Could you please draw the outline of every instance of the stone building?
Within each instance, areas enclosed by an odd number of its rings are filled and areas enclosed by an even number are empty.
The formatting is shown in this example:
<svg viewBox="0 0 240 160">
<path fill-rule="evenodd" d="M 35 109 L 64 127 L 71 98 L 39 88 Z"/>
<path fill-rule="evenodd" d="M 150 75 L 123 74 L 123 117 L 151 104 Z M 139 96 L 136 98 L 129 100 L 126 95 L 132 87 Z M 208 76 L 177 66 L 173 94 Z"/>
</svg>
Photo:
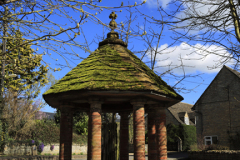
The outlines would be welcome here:
<svg viewBox="0 0 240 160">
<path fill-rule="evenodd" d="M 239 91 L 240 85 L 240 73 L 224 65 L 223 67 L 208 87 L 200 97 L 195 104 L 192 109 L 196 114 L 196 127 L 198 139 L 198 143 L 203 143 L 206 145 L 213 144 L 217 144 L 228 147 L 232 148 L 229 141 L 229 134 L 233 137 L 236 131 L 240 131 L 240 89 Z"/>
</svg>

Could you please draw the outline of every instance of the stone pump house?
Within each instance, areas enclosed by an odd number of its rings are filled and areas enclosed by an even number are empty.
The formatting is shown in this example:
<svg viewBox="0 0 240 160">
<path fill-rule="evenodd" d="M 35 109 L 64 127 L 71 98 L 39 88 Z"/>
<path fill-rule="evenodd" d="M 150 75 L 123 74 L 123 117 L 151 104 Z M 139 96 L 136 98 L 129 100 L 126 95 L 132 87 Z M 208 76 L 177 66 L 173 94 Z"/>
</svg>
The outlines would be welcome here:
<svg viewBox="0 0 240 160">
<path fill-rule="evenodd" d="M 119 113 L 121 117 L 120 122 L 120 160 L 129 160 L 128 143 L 129 134 L 128 127 L 128 115 L 133 112 L 134 136 L 134 160 L 145 160 L 145 123 L 144 114 L 148 113 L 149 117 L 148 122 L 148 159 L 152 160 L 167 159 L 167 146 L 166 123 L 166 118 L 165 109 L 183 100 L 182 96 L 179 95 L 127 48 L 127 44 L 120 39 L 118 33 L 113 30 L 117 27 L 115 20 L 117 16 L 113 11 L 109 17 L 111 19 L 110 26 L 112 31 L 107 34 L 107 38 L 103 41 L 99 43 L 98 49 L 92 53 L 72 70 L 43 94 L 45 101 L 54 108 L 58 108 L 61 110 L 60 129 L 60 147 L 59 160 L 70 160 L 72 152 L 72 134 L 73 120 L 72 113 L 78 110 L 83 112 L 87 112 L 89 116 L 88 129 L 88 143 L 87 160 L 101 160 L 101 152 L 105 149 L 101 147 L 101 126 L 102 122 L 101 117 L 101 113 Z"/>
</svg>

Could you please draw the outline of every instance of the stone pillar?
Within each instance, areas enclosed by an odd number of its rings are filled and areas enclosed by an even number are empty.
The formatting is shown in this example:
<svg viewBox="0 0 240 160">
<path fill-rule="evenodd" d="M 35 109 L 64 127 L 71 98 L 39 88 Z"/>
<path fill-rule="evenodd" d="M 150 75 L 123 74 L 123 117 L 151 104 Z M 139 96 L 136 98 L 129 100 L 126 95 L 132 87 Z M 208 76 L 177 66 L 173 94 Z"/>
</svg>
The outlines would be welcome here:
<svg viewBox="0 0 240 160">
<path fill-rule="evenodd" d="M 129 136 L 129 131 L 128 127 L 129 129 L 128 117 L 129 113 L 125 112 L 120 112 L 122 113 L 119 113 L 121 117 L 120 122 L 120 160 L 129 160 L 129 142 L 128 144 Z"/>
<path fill-rule="evenodd" d="M 134 160 L 145 160 L 145 125 L 144 110 L 144 106 L 145 102 L 138 100 L 140 101 L 135 101 L 130 103 L 133 105 L 133 113 L 134 137 Z"/>
<path fill-rule="evenodd" d="M 72 113 L 73 115 L 71 108 L 68 106 L 63 105 L 60 109 L 61 110 L 60 127 L 60 145 L 59 156 L 59 160 L 71 160 L 72 156 L 72 134 L 73 120 Z"/>
<path fill-rule="evenodd" d="M 157 149 L 156 136 L 156 132 L 155 117 L 156 113 L 154 112 L 157 112 L 153 109 L 149 109 L 151 110 L 148 110 L 148 126 L 147 124 L 148 128 L 148 159 L 155 160 L 157 160 Z"/>
<path fill-rule="evenodd" d="M 167 139 L 166 122 L 166 117 L 165 108 L 158 108 L 156 113 L 156 124 L 157 140 L 157 148 L 158 160 L 167 160 Z"/>
<path fill-rule="evenodd" d="M 88 131 L 90 131 L 88 143 L 88 153 L 89 155 L 87 156 L 88 160 L 101 160 L 101 102 L 99 101 L 91 100 L 89 101 L 90 105 L 89 122 L 90 125 Z"/>
</svg>

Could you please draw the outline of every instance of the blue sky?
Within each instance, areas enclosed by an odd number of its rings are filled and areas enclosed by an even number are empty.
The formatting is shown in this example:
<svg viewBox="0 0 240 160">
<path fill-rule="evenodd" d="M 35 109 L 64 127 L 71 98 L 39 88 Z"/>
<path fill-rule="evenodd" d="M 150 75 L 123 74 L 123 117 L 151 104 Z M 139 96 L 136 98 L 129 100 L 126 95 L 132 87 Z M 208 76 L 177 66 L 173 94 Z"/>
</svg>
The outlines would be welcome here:
<svg viewBox="0 0 240 160">
<path fill-rule="evenodd" d="M 171 63 L 174 65 L 180 65 L 179 57 L 185 58 L 183 61 L 184 65 L 191 66 L 184 69 L 186 75 L 190 75 L 201 74 L 201 77 L 189 78 L 185 79 L 180 86 L 185 87 L 192 89 L 195 88 L 192 92 L 188 93 L 179 92 L 184 98 L 183 102 L 187 103 L 194 104 L 205 90 L 214 78 L 221 68 L 213 69 L 211 70 L 208 68 L 217 63 L 218 57 L 211 55 L 201 60 L 195 60 L 199 58 L 199 54 L 191 53 L 197 50 L 190 46 L 185 42 L 181 42 L 177 43 L 170 47 L 168 46 L 173 42 L 171 38 L 172 33 L 167 26 L 164 28 L 163 35 L 160 41 L 158 49 L 162 49 L 167 48 L 161 53 L 163 54 L 157 56 L 157 60 L 160 60 L 156 64 L 156 66 L 167 65 Z M 105 39 L 109 30 L 107 28 L 89 21 L 82 26 L 82 28 L 89 44 L 92 40 L 96 40 L 90 46 L 90 50 L 93 51 L 97 49 L 99 40 L 97 39 L 97 35 L 102 37 L 104 35 Z M 151 17 L 161 18 L 157 10 L 157 5 L 156 0 L 147 0 L 146 4 L 139 7 L 138 8 L 141 12 L 148 15 Z M 72 60 L 71 55 L 64 54 L 64 56 L 68 61 L 72 68 L 64 68 L 60 71 L 52 73 L 56 79 L 60 79 L 64 76 L 73 68 L 83 60 L 81 59 Z M 53 52 L 51 59 L 48 55 L 43 55 L 43 60 L 50 64 L 51 68 L 58 68 L 57 63 L 62 64 L 66 64 L 65 60 L 60 56 Z M 140 37 L 133 37 L 129 41 L 128 45 L 128 49 L 133 51 L 137 51 L 145 49 L 144 44 Z M 110 10 L 104 10 L 99 14 L 98 12 L 97 16 L 102 22 L 107 24 L 111 21 L 108 17 L 111 12 Z M 118 16 L 116 20 L 118 24 L 127 20 L 126 17 L 130 14 L 124 9 L 118 9 L 117 11 L 123 10 L 116 13 Z M 144 17 L 137 13 L 136 12 L 137 18 L 132 24 L 133 30 L 137 30 L 136 24 L 143 28 Z M 167 83 L 172 86 L 177 83 L 177 80 L 173 78 L 173 76 L 166 74 L 161 78 Z M 120 6 L 121 1 L 102 0 L 100 5 L 105 6 Z M 160 0 L 159 5 L 168 10 L 174 10 L 174 7 L 168 7 L 166 3 L 170 0 Z M 80 49 L 75 47 L 74 51 L 80 55 L 81 57 L 86 58 L 89 54 Z M 152 24 L 148 24 L 146 29 L 147 33 L 149 32 L 148 27 L 152 27 L 157 33 L 161 29 L 158 25 Z M 205 47 L 209 50 L 213 49 L 219 46 L 209 46 L 200 43 L 196 44 L 191 44 L 195 46 Z M 173 70 L 173 74 L 180 76 L 184 73 L 181 67 L 178 69 Z M 46 107 L 41 109 L 41 111 L 48 112 L 53 112 L 56 110 L 47 105 Z M 163 73 L 169 68 L 165 67 L 159 67 L 154 70 L 159 73 Z M 83 33 L 76 38 L 80 43 L 84 42 Z M 130 1 L 132 0 L 127 1 L 123 0 L 124 4 L 134 4 L 135 1 Z M 61 23 L 65 23 L 64 20 L 58 17 L 54 17 Z M 70 13 L 74 17 L 79 18 L 79 14 L 75 13 Z M 145 62 L 149 61 L 150 55 L 143 59 L 144 63 Z M 42 98 L 42 94 L 45 90 L 43 88 L 41 93 L 36 99 Z M 95 15 L 96 11 L 92 11 L 88 9 L 85 10 Z M 141 54 L 135 54 L 140 58 L 141 58 Z M 138 3 L 143 2 L 140 0 L 136 1 Z M 38 53 L 41 54 L 42 50 L 40 49 Z M 149 62 L 145 64 L 149 66 Z M 227 63 L 228 67 L 231 63 Z M 65 38 L 63 35 L 61 38 Z M 59 50 L 63 50 L 60 47 Z M 103 30 L 105 32 L 103 35 Z M 134 11 L 134 8 L 131 10 Z"/>
</svg>

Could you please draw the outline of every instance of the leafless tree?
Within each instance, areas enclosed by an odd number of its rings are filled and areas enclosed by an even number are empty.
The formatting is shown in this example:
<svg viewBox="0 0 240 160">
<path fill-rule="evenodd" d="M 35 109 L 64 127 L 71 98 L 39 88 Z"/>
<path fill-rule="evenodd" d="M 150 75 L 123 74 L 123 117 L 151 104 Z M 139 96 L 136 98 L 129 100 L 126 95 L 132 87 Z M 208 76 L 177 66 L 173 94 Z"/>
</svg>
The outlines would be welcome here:
<svg viewBox="0 0 240 160">
<path fill-rule="evenodd" d="M 201 78 L 201 74 L 186 74 L 185 69 L 189 67 L 193 67 L 195 66 L 190 66 L 183 63 L 183 60 L 181 56 L 179 58 L 180 64 L 178 65 L 170 63 L 166 65 L 161 65 L 161 63 L 169 59 L 169 58 L 160 59 L 156 57 L 161 57 L 161 55 L 166 55 L 166 54 L 170 55 L 173 50 L 169 51 L 169 48 L 173 47 L 179 40 L 174 40 L 167 46 L 163 48 L 160 48 L 160 45 L 164 44 L 164 40 L 166 35 L 164 33 L 168 28 L 169 24 L 168 21 L 160 9 L 158 9 L 159 15 L 157 18 L 160 19 L 158 20 L 165 23 L 160 23 L 156 22 L 152 16 L 144 14 L 136 8 L 134 10 L 131 8 L 127 8 L 128 13 L 129 13 L 126 17 L 126 21 L 124 21 L 119 24 L 120 36 L 126 43 L 131 42 L 128 40 L 133 39 L 141 41 L 144 43 L 144 49 L 139 50 L 133 47 L 132 46 L 131 50 L 135 54 L 141 54 L 141 60 L 147 59 L 148 61 L 145 60 L 145 62 L 149 67 L 152 70 L 159 76 L 163 78 L 169 77 L 175 79 L 175 84 L 171 85 L 176 91 L 184 93 L 188 93 L 193 91 L 197 87 L 201 84 L 201 82 L 194 87 L 187 87 L 184 81 L 190 78 Z M 182 70 L 182 74 L 180 75 L 175 74 L 174 71 L 179 68 Z M 135 21 L 140 18 L 144 18 L 144 23 L 138 24 L 140 23 Z M 157 69 L 162 67 L 163 68 L 169 68 L 161 72 L 157 71 Z M 157 25 L 158 30 L 152 26 Z"/>
<path fill-rule="evenodd" d="M 116 9 L 120 9 L 126 7 L 132 7 L 144 4 L 145 2 L 138 4 L 134 4 L 126 6 L 118 4 L 120 6 L 113 7 L 101 6 L 101 0 L 74 0 L 76 1 L 68 0 L 55 0 L 51 1 L 43 0 L 21 0 L 17 1 L 13 0 L 4 1 L 0 5 L 0 21 L 7 25 L 1 25 L 0 34 L 0 40 L 11 38 L 3 36 L 3 31 L 5 30 L 9 33 L 13 32 L 17 29 L 21 31 L 24 35 L 25 43 L 31 43 L 32 46 L 38 47 L 35 51 L 38 55 L 41 51 L 43 55 L 44 54 L 48 54 L 51 59 L 58 60 L 51 54 L 57 54 L 61 56 L 65 61 L 67 65 L 62 64 L 59 66 L 66 67 L 70 67 L 68 60 L 64 54 L 69 53 L 72 57 L 81 58 L 83 57 L 79 55 L 74 51 L 74 46 L 84 50 L 86 52 L 91 52 L 86 41 L 84 43 L 83 41 L 79 42 L 79 38 L 83 36 L 84 30 L 83 32 L 82 26 L 89 21 L 102 25 L 106 25 L 97 17 L 97 14 L 101 13 L 104 9 L 112 11 Z M 6 54 L 18 48 L 9 48 Z M 60 68 L 53 70 L 60 70 Z M 52 70 L 51 66 L 49 66 Z M 43 63 L 47 64 L 46 62 Z"/>
<path fill-rule="evenodd" d="M 4 117 L 8 125 L 8 133 L 9 137 L 15 140 L 18 140 L 23 139 L 27 136 L 30 136 L 30 131 L 31 129 L 34 125 L 35 114 L 42 108 L 41 103 L 40 105 L 38 100 L 34 104 L 33 102 L 26 99 L 16 100 L 17 96 L 14 94 L 17 92 L 15 92 L 10 89 L 8 89 L 8 90 L 4 95 L 5 102 L 4 109 L 5 112 Z"/>
<path fill-rule="evenodd" d="M 229 63 L 233 64 L 235 69 L 237 69 L 239 65 L 239 61 L 240 53 L 239 55 L 240 36 L 239 5 L 239 1 L 235 0 L 227 0 L 211 1 L 205 0 L 201 1 L 193 0 L 173 0 L 168 4 L 168 8 L 173 6 L 174 10 L 168 11 L 164 10 L 161 6 L 159 9 L 164 16 L 167 17 L 167 21 L 163 21 L 157 17 L 151 18 L 155 23 L 160 24 L 164 23 L 168 25 L 171 30 L 176 35 L 171 38 L 180 42 L 186 42 L 198 51 L 202 51 L 205 53 L 196 53 L 202 56 L 199 60 L 205 58 L 210 55 L 216 55 L 220 57 L 218 61 L 214 64 L 210 64 L 210 69 L 212 69 L 220 67 L 224 64 Z M 196 43 L 203 44 L 197 46 Z"/>
</svg>

